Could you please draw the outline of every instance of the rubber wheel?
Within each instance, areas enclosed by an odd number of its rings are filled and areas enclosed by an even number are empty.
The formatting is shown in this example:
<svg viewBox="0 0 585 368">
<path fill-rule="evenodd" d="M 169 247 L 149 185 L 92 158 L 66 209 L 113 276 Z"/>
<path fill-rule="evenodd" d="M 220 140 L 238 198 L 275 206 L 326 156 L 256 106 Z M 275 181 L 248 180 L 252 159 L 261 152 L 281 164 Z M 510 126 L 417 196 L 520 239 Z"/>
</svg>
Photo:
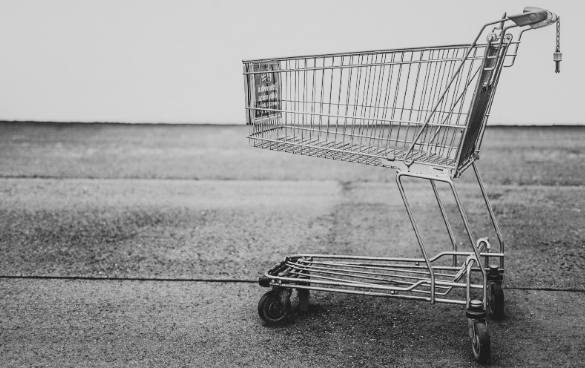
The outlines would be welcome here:
<svg viewBox="0 0 585 368">
<path fill-rule="evenodd" d="M 489 333 L 486 324 L 482 322 L 478 322 L 474 324 L 474 332 L 472 340 L 472 347 L 475 360 L 482 364 L 486 364 L 490 357 L 490 349 L 491 351 Z"/>
<path fill-rule="evenodd" d="M 504 294 L 501 285 L 493 282 L 490 285 L 490 291 L 489 289 L 490 296 L 488 304 L 488 311 L 490 315 L 493 320 L 502 320 L 504 317 Z"/>
<path fill-rule="evenodd" d="M 283 304 L 280 294 L 280 292 L 272 290 L 262 296 L 258 304 L 258 312 L 261 319 L 268 325 L 279 325 L 284 324 L 287 320 L 291 310 L 290 298 L 286 298 Z"/>
</svg>

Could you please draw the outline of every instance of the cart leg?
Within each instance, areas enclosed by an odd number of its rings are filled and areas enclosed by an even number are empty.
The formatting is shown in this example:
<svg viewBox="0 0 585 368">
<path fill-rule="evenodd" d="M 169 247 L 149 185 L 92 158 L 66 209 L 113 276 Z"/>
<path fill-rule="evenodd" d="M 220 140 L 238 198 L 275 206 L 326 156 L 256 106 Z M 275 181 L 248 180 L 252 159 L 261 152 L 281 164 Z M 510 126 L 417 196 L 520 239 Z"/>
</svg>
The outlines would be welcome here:
<svg viewBox="0 0 585 368">
<path fill-rule="evenodd" d="M 435 196 L 446 226 L 453 247 L 453 251 L 457 253 L 457 246 L 453 231 L 449 221 L 444 207 L 440 199 L 438 191 L 434 180 L 430 180 Z M 453 266 L 456 267 L 457 265 L 457 255 L 453 255 Z"/>
<path fill-rule="evenodd" d="M 435 277 L 432 266 L 425 248 L 423 242 L 421 235 L 418 229 L 411 209 L 408 202 L 403 186 L 401 179 L 403 175 L 411 176 L 407 174 L 402 172 L 398 172 L 396 176 L 396 181 L 406 209 L 422 253 L 429 271 L 431 280 L 430 291 L 431 292 L 430 297 L 431 304 L 435 304 Z"/>
<path fill-rule="evenodd" d="M 469 221 L 466 214 L 464 210 L 460 199 L 453 182 L 451 181 L 446 181 L 449 183 L 464 225 L 470 241 L 472 250 L 473 250 L 475 257 L 475 261 L 480 270 L 482 275 L 483 285 L 483 305 L 484 311 L 487 307 L 487 273 L 484 266 L 481 264 L 480 259 L 481 261 L 480 253 L 477 246 L 475 245 L 474 238 Z M 468 288 L 470 283 L 469 277 L 470 275 L 470 269 L 468 269 Z M 468 294 L 468 302 L 469 300 L 469 292 Z"/>
<path fill-rule="evenodd" d="M 298 296 L 299 300 L 299 307 L 301 312 L 308 312 L 309 308 L 309 301 L 310 291 L 306 289 L 297 289 Z"/>
<path fill-rule="evenodd" d="M 499 245 L 499 253 L 504 253 L 504 241 L 503 236 L 500 230 L 492 207 L 490 203 L 481 178 L 481 177 L 478 169 L 474 161 L 472 165 L 473 169 L 484 199 L 491 220 L 498 239 Z M 499 264 L 500 272 L 503 272 L 504 268 L 504 258 L 499 256 Z"/>
</svg>

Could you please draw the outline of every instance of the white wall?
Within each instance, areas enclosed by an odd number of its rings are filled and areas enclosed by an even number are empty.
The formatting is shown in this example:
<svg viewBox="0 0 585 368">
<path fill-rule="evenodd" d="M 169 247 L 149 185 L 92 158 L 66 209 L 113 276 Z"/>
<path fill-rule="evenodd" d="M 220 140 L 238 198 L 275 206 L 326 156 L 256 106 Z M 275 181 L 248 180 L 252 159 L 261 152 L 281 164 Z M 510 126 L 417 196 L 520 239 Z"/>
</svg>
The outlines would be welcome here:
<svg viewBox="0 0 585 368">
<path fill-rule="evenodd" d="M 560 74 L 555 74 L 552 56 L 555 46 L 555 29 L 550 27 L 526 33 L 516 65 L 504 71 L 490 120 L 491 124 L 583 124 L 581 89 L 585 80 L 580 61 L 585 60 L 581 37 L 585 34 L 583 1 L 540 1 L 539 5 L 519 1 L 354 1 L 330 0 L 260 1 L 126 0 L 0 0 L 0 120 L 74 121 L 196 123 L 244 123 L 242 59 L 276 56 L 471 42 L 482 24 L 500 18 L 505 10 L 510 14 L 522 12 L 524 6 L 532 5 L 548 8 L 562 17 L 561 49 L 564 55 Z"/>
</svg>

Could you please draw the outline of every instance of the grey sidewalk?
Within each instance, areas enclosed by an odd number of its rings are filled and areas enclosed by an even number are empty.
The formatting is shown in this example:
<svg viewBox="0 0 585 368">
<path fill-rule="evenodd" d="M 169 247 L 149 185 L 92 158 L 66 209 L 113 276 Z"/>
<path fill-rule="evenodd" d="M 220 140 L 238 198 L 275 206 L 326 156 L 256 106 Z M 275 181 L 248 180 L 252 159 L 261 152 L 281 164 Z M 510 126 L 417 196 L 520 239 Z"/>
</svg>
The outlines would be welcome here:
<svg viewBox="0 0 585 368">
<path fill-rule="evenodd" d="M 334 182 L 111 180 L 6 179 L 1 181 L 3 230 L 1 267 L 5 274 L 192 278 L 250 280 L 285 255 L 302 251 L 379 255 L 392 254 L 403 255 L 416 254 L 418 250 L 396 188 L 386 183 L 341 184 Z M 15 366 L 255 366 L 473 366 L 463 310 L 458 307 L 382 299 L 313 293 L 310 313 L 296 316 L 291 324 L 278 328 L 263 327 L 255 307 L 265 289 L 253 284 L 234 283 L 2 279 L 0 289 L 5 306 L 0 316 L 3 360 Z M 580 328 L 584 322 L 585 293 L 518 290 L 512 288 L 583 288 L 582 211 L 584 198 L 575 187 L 532 187 L 492 186 L 490 191 L 509 243 L 506 282 L 506 320 L 490 323 L 494 366 L 547 366 L 553 363 L 575 363 L 583 352 L 585 340 Z M 432 191 L 426 186 L 413 183 L 407 187 L 430 242 L 429 248 L 436 251 L 448 244 L 439 216 L 432 212 Z M 479 235 L 490 231 L 473 186 L 465 183 L 460 190 Z"/>
<path fill-rule="evenodd" d="M 412 302 L 315 293 L 309 314 L 297 315 L 292 323 L 278 328 L 264 328 L 256 314 L 256 304 L 262 289 L 250 284 L 34 280 L 3 280 L 0 284 L 3 301 L 1 356 L 5 366 L 74 367 L 142 367 L 146 366 L 233 367 L 275 367 L 405 366 L 409 367 L 432 366 L 476 366 L 471 355 L 463 310 L 443 305 L 431 305 Z M 585 302 L 584 293 L 521 291 L 507 291 L 507 319 L 489 324 L 493 347 L 492 366 L 578 366 L 585 341 L 582 330 Z"/>
<path fill-rule="evenodd" d="M 420 253 L 391 172 L 377 168 L 257 150 L 246 146 L 246 127 L 147 126 L 18 124 L 1 123 L 0 136 L 0 275 L 21 278 L 0 278 L 0 366 L 84 367 L 141 366 L 300 366 L 474 366 L 463 310 L 454 306 L 321 293 L 311 293 L 311 311 L 306 314 L 295 313 L 290 325 L 266 329 L 257 315 L 256 304 L 266 290 L 252 283 L 211 281 L 216 280 L 250 281 L 289 253 L 308 252 L 406 256 Z M 579 366 L 584 352 L 585 296 L 585 175 L 581 165 L 585 156 L 585 129 L 579 128 L 488 128 L 480 166 L 506 241 L 506 319 L 490 323 L 493 366 Z M 448 247 L 449 241 L 429 183 L 408 182 L 405 187 L 431 254 Z M 459 182 L 460 193 L 476 234 L 496 241 L 476 186 L 465 175 Z M 204 282 L 84 280 L 75 277 L 161 278 L 209 280 Z M 454 205 L 445 194 L 445 205 L 455 221 Z M 466 239 L 461 225 L 454 226 L 459 243 Z M 33 276 L 73 277 L 69 280 L 26 278 Z"/>
</svg>

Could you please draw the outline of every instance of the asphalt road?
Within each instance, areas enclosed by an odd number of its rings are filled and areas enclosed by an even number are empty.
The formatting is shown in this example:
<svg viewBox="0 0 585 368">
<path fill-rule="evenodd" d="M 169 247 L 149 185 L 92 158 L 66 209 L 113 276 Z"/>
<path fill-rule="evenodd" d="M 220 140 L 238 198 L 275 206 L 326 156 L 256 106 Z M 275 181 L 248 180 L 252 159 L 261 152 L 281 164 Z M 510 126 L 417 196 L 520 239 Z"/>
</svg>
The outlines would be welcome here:
<svg viewBox="0 0 585 368">
<path fill-rule="evenodd" d="M 245 127 L 50 126 L 0 124 L 0 253 L 0 272 L 5 278 L 0 278 L 0 363 L 5 366 L 81 367 L 152 366 L 474 366 L 463 309 L 451 306 L 322 293 L 311 293 L 311 312 L 303 314 L 295 310 L 291 324 L 277 328 L 264 327 L 255 310 L 258 299 L 266 291 L 250 281 L 287 254 L 301 252 L 348 253 L 362 255 L 418 255 L 417 245 L 391 173 L 383 169 L 251 149 L 245 145 Z M 493 366 L 578 366 L 585 351 L 584 322 L 585 214 L 584 177 L 581 162 L 585 154 L 585 129 L 501 128 L 486 132 L 485 157 L 479 162 L 506 241 L 506 320 L 490 323 Z M 448 241 L 430 186 L 412 181 L 406 188 L 431 253 L 445 248 Z M 458 186 L 476 234 L 496 241 L 475 186 L 468 176 Z M 45 276 L 183 279 L 176 282 L 41 278 Z M 464 228 L 456 221 L 456 237 L 466 248 Z M 455 220 L 454 204 L 443 189 L 447 209 Z"/>
</svg>

